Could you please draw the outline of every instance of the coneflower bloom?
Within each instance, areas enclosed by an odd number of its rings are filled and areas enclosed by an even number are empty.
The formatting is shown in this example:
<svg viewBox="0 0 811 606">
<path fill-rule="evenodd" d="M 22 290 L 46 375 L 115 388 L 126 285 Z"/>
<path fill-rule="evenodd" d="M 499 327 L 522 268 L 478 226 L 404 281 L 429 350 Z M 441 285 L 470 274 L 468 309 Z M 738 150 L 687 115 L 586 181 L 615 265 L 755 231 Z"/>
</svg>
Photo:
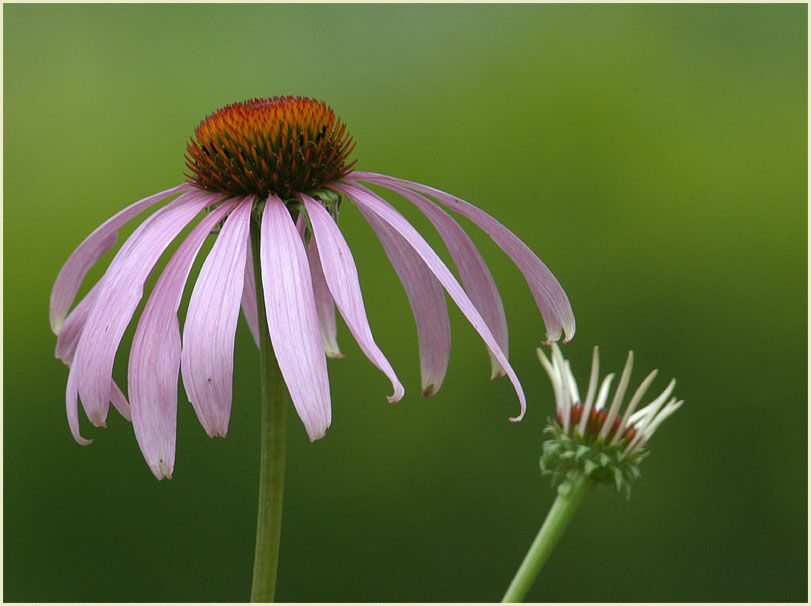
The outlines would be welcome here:
<svg viewBox="0 0 811 606">
<path fill-rule="evenodd" d="M 336 221 L 342 201 L 352 202 L 372 227 L 403 284 L 417 324 L 423 394 L 436 393 L 444 380 L 450 352 L 449 320 L 443 290 L 450 296 L 484 341 L 491 355 L 493 376 L 508 375 L 520 401 L 519 420 L 526 410 L 523 390 L 507 359 L 507 328 L 502 302 L 490 272 L 470 238 L 443 207 L 470 219 L 512 258 L 527 280 L 545 321 L 548 341 L 572 338 L 576 323 L 562 287 L 539 258 L 509 230 L 479 208 L 435 188 L 379 174 L 353 172 L 352 140 L 341 120 L 322 102 L 300 97 L 275 97 L 231 104 L 202 120 L 187 147 L 188 181 L 134 203 L 108 219 L 81 243 L 60 271 L 50 297 L 50 322 L 57 339 L 56 355 L 70 367 L 65 398 L 70 431 L 80 444 L 90 443 L 79 432 L 78 401 L 93 425 L 104 428 L 110 403 L 131 422 L 141 451 L 157 479 L 172 476 L 175 454 L 178 373 L 203 429 L 211 436 L 225 436 L 231 411 L 234 339 L 240 306 L 258 343 L 258 317 L 250 234 L 252 224 L 261 231 L 258 263 L 272 347 L 294 405 L 311 441 L 323 437 L 332 420 L 326 358 L 340 356 L 336 338 L 335 307 L 368 359 L 392 382 L 391 402 L 401 400 L 405 390 L 374 340 L 367 320 L 355 263 Z M 458 271 L 463 287 L 435 252 L 393 206 L 361 182 L 390 190 L 420 209 L 439 232 Z M 168 248 L 179 241 L 151 291 L 136 326 L 129 358 L 126 396 L 112 378 L 113 363 L 123 335 L 143 297 L 144 284 Z M 138 214 L 164 203 L 141 223 L 121 247 L 104 274 L 74 308 L 73 304 L 88 270 L 116 243 L 118 230 Z M 208 235 L 217 234 L 195 282 L 181 334 L 177 313 L 191 268 Z"/>
<path fill-rule="evenodd" d="M 661 394 L 641 409 L 637 409 L 657 374 L 656 370 L 648 374 L 624 407 L 633 365 L 633 352 L 629 352 L 626 364 L 609 404 L 610 389 L 615 375 L 611 373 L 599 381 L 599 349 L 594 347 L 592 367 L 585 399 L 581 397 L 568 360 L 564 359 L 558 346 L 553 343 L 551 362 L 540 347 L 537 351 L 539 359 L 551 380 L 556 402 L 556 417 L 550 420 L 544 432 L 550 437 L 544 443 L 540 464 L 543 474 L 551 476 L 557 488 L 557 496 L 538 533 L 502 599 L 503 603 L 522 602 L 541 569 L 590 488 L 596 484 L 609 484 L 630 496 L 631 485 L 640 476 L 639 463 L 648 453 L 647 444 L 657 427 L 683 405 L 683 401 L 671 397 L 676 382 L 672 379 Z"/>
<path fill-rule="evenodd" d="M 597 480 L 613 483 L 618 489 L 629 486 L 639 475 L 637 464 L 646 453 L 647 443 L 660 424 L 683 405 L 683 401 L 671 396 L 676 382 L 673 378 L 658 396 L 642 408 L 637 409 L 658 373 L 655 369 L 647 375 L 625 405 L 633 364 L 633 351 L 629 353 L 617 387 L 609 401 L 610 390 L 615 374 L 609 374 L 599 381 L 599 349 L 594 347 L 590 378 L 585 398 L 581 397 L 568 360 L 564 359 L 558 346 L 552 343 L 551 362 L 541 349 L 537 349 L 538 357 L 552 383 L 556 404 L 556 417 L 546 430 L 553 438 L 545 443 L 541 463 L 543 470 L 559 481 L 581 472 Z"/>
</svg>

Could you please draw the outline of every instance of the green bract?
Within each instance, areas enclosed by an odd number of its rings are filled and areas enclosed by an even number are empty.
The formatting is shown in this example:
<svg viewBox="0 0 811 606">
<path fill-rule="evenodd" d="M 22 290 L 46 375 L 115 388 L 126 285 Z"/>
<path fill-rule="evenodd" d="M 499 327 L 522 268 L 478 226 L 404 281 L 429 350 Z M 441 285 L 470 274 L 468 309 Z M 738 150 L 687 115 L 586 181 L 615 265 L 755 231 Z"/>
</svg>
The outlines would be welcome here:
<svg viewBox="0 0 811 606">
<path fill-rule="evenodd" d="M 614 486 L 617 491 L 624 491 L 630 498 L 631 484 L 640 477 L 639 463 L 649 453 L 645 450 L 635 450 L 623 455 L 627 445 L 624 440 L 610 445 L 601 440 L 586 440 L 575 430 L 572 435 L 567 434 L 557 422 L 550 420 L 543 432 L 550 437 L 544 442 L 540 465 L 543 475 L 551 477 L 553 485 L 564 491 L 580 476 L 585 476 L 598 483 Z"/>
</svg>

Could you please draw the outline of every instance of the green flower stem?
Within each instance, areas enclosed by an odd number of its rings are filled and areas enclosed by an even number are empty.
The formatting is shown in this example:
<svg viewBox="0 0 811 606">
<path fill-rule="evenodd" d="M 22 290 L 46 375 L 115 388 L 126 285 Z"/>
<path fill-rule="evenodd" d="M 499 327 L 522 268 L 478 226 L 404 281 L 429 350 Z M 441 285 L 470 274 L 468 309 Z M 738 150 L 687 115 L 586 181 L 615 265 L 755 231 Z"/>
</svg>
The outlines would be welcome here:
<svg viewBox="0 0 811 606">
<path fill-rule="evenodd" d="M 254 565 L 251 595 L 251 602 L 273 602 L 275 596 L 282 518 L 287 432 L 288 393 L 270 341 L 263 294 L 260 258 L 260 227 L 254 220 L 250 228 L 257 302 L 258 327 L 260 342 L 261 406 L 261 443 L 258 511 Z"/>
<path fill-rule="evenodd" d="M 590 478 L 580 475 L 571 483 L 562 484 L 558 491 L 558 495 L 549 512 L 541 528 L 503 598 L 502 603 L 522 602 L 551 553 L 586 494 L 594 483 Z"/>
</svg>

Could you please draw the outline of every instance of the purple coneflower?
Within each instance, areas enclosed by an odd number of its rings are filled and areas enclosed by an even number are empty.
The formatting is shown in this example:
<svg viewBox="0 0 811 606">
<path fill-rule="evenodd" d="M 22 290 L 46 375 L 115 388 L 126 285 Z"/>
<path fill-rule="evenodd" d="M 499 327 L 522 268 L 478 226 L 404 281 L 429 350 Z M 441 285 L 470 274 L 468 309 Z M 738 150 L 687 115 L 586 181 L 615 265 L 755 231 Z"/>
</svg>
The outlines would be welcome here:
<svg viewBox="0 0 811 606">
<path fill-rule="evenodd" d="M 275 97 L 231 104 L 202 120 L 187 148 L 188 181 L 134 203 L 107 220 L 81 243 L 59 272 L 50 298 L 50 322 L 57 339 L 56 355 L 70 367 L 66 396 L 68 423 L 76 442 L 88 444 L 79 429 L 78 400 L 93 425 L 104 428 L 110 402 L 132 425 L 142 453 L 157 479 L 172 476 L 175 454 L 178 373 L 201 424 L 211 437 L 227 434 L 231 409 L 234 338 L 240 307 L 258 344 L 265 317 L 271 344 L 289 394 L 311 440 L 323 437 L 331 422 L 331 408 L 326 358 L 340 356 L 336 338 L 335 306 L 368 359 L 392 382 L 391 402 L 401 400 L 405 390 L 371 335 L 354 260 L 336 222 L 341 201 L 352 202 L 375 231 L 403 284 L 417 324 L 423 394 L 434 394 L 443 383 L 450 351 L 449 321 L 443 291 L 447 292 L 485 342 L 492 360 L 493 376 L 508 375 L 520 400 L 519 420 L 526 410 L 523 390 L 507 359 L 507 329 L 502 302 L 490 272 L 470 238 L 444 208 L 466 217 L 487 233 L 512 259 L 525 276 L 546 324 L 548 341 L 571 338 L 576 327 L 569 301 L 557 280 L 538 257 L 508 229 L 479 208 L 438 189 L 384 175 L 353 171 L 349 156 L 354 146 L 344 124 L 325 103 L 298 97 Z M 463 287 L 422 237 L 395 208 L 361 182 L 391 190 L 421 210 L 439 232 L 458 271 Z M 129 358 L 127 398 L 111 376 L 120 341 L 143 296 L 145 282 L 163 253 L 188 229 L 151 291 L 136 327 Z M 170 199 L 137 227 L 115 256 L 103 276 L 71 311 L 71 306 L 89 269 L 116 243 L 118 230 L 137 215 Z M 194 286 L 182 331 L 176 315 L 190 270 L 207 236 L 217 234 Z M 254 260 L 252 236 L 260 257 Z"/>
<path fill-rule="evenodd" d="M 683 405 L 683 401 L 671 396 L 676 383 L 675 379 L 671 380 L 662 392 L 648 404 L 636 410 L 659 371 L 654 370 L 647 375 L 623 409 L 633 367 L 633 352 L 629 352 L 620 380 L 609 405 L 609 393 L 615 374 L 609 374 L 599 381 L 599 351 L 596 346 L 593 351 L 591 372 L 586 397 L 581 398 L 568 360 L 564 359 L 559 347 L 553 343 L 551 362 L 539 347 L 537 351 L 539 360 L 551 379 L 556 401 L 556 419 L 555 423 L 568 438 L 576 442 L 578 446 L 591 447 L 595 452 L 604 453 L 616 458 L 617 463 L 637 460 L 640 455 L 644 454 L 647 443 L 661 423 L 675 412 Z M 586 461 L 585 452 L 582 448 L 580 457 L 575 457 L 575 461 Z M 597 469 L 589 465 L 583 470 L 589 473 Z M 616 480 L 618 490 L 622 482 L 619 476 Z"/>
<path fill-rule="evenodd" d="M 600 382 L 598 348 L 594 347 L 591 373 L 585 398 L 581 398 L 569 361 L 564 359 L 557 345 L 552 343 L 551 362 L 541 349 L 537 349 L 538 357 L 552 382 L 556 403 L 556 419 L 550 420 L 544 432 L 550 437 L 544 443 L 540 465 L 543 473 L 552 477 L 558 494 L 537 535 L 503 597 L 502 602 L 522 602 L 588 491 L 595 485 L 606 484 L 630 494 L 631 485 L 640 477 L 639 464 L 648 453 L 647 443 L 659 425 L 683 405 L 683 401 L 671 396 L 676 383 L 674 378 L 658 396 L 642 408 L 638 407 L 657 374 L 656 369 L 648 374 L 624 406 L 633 366 L 633 352 L 629 352 L 619 383 L 609 403 L 609 393 L 615 374 L 609 374 Z"/>
</svg>

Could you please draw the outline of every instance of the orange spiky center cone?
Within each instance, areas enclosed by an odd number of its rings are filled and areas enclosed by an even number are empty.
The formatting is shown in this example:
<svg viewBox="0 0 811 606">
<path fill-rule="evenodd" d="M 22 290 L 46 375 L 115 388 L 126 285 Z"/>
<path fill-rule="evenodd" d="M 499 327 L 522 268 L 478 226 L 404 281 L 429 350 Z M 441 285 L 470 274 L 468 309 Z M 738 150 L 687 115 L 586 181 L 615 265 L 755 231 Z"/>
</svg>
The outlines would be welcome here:
<svg viewBox="0 0 811 606">
<path fill-rule="evenodd" d="M 345 126 L 326 103 L 305 97 L 278 96 L 230 104 L 206 117 L 198 126 L 187 146 L 186 165 L 191 172 L 188 179 L 200 188 L 233 195 L 253 194 L 262 197 L 272 193 L 286 199 L 294 197 L 297 192 L 312 192 L 346 175 L 355 163 L 347 160 L 355 145 Z"/>
</svg>

